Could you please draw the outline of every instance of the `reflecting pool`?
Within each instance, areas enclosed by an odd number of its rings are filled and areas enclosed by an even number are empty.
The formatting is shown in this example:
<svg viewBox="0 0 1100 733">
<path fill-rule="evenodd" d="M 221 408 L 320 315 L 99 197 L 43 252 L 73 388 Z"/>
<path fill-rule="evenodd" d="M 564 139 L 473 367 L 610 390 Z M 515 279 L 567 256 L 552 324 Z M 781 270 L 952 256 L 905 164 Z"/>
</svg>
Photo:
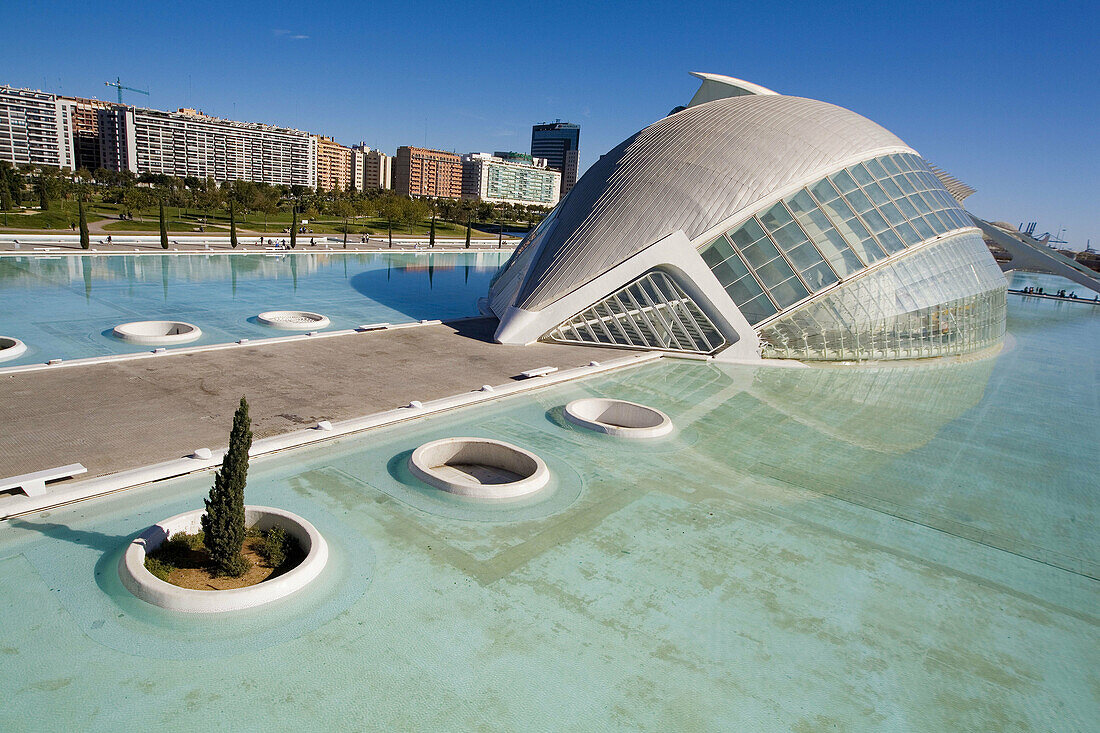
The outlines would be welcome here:
<svg viewBox="0 0 1100 733">
<path fill-rule="evenodd" d="M 506 257 L 506 252 L 434 253 L 422 252 L 343 254 L 332 253 L 132 255 L 0 257 L 0 335 L 22 339 L 29 348 L 21 358 L 0 363 L 0 367 L 43 362 L 55 358 L 71 359 L 148 350 L 147 346 L 128 344 L 110 334 L 116 324 L 138 320 L 182 320 L 199 326 L 204 336 L 189 346 L 288 335 L 255 322 L 257 313 L 272 310 L 310 310 L 329 316 L 333 331 L 368 323 L 454 318 L 477 315 L 476 300 L 487 292 L 489 281 Z"/>
<path fill-rule="evenodd" d="M 202 504 L 211 475 L 188 477 L 0 525 L 0 678 L 6 691 L 0 730 L 35 727 L 208 729 L 212 719 L 234 728 L 331 729 L 490 729 L 1096 730 L 1100 725 L 1100 500 L 1093 457 L 1100 437 L 1100 318 L 1089 308 L 1009 298 L 1008 348 L 991 360 L 874 368 L 791 369 L 664 361 L 252 461 L 248 501 L 284 507 L 311 520 L 328 539 L 334 557 L 319 586 L 268 607 L 216 619 L 184 616 L 145 606 L 120 587 L 114 568 L 125 543 L 152 522 Z M 429 440 L 460 434 L 510 441 L 543 456 L 555 477 L 546 491 L 516 502 L 484 503 L 440 494 L 417 483 L 404 468 L 409 451 Z M 668 413 L 678 428 L 666 438 L 637 445 L 569 426 L 560 413 L 564 403 L 588 395 L 647 403 Z"/>
</svg>

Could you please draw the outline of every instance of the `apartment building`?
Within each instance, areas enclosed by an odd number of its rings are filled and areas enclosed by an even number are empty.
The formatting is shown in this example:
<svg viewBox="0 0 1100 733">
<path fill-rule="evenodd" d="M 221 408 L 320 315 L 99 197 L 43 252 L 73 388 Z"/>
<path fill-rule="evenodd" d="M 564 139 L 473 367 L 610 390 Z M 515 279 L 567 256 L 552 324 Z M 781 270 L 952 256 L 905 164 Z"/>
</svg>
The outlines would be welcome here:
<svg viewBox="0 0 1100 733">
<path fill-rule="evenodd" d="M 462 156 L 462 198 L 467 199 L 510 204 L 555 206 L 560 199 L 561 172 L 548 168 L 547 160 L 520 153 L 508 152 L 497 152 L 491 155 L 487 153 L 473 153 Z"/>
<path fill-rule="evenodd" d="M 459 156 L 448 152 L 408 146 L 398 147 L 393 169 L 393 178 L 394 188 L 399 194 L 443 198 L 460 198 L 462 194 L 462 162 Z"/>
<path fill-rule="evenodd" d="M 15 165 L 44 165 L 72 169 L 74 165 L 70 103 L 52 94 L 39 91 L 0 86 L 0 160 L 5 160 Z"/>
<path fill-rule="evenodd" d="M 307 132 L 257 123 L 239 122 L 213 117 L 192 109 L 182 108 L 174 112 L 115 106 L 98 112 L 100 145 L 104 166 L 111 169 L 185 177 L 213 178 L 218 181 L 243 180 L 285 185 L 318 186 L 318 137 Z"/>
<path fill-rule="evenodd" d="M 393 157 L 386 155 L 379 150 L 370 148 L 363 143 L 352 147 L 352 162 L 353 178 L 356 190 L 362 191 L 371 190 L 387 190 L 393 188 Z"/>
<path fill-rule="evenodd" d="M 58 97 L 65 103 L 69 113 L 75 168 L 93 171 L 104 166 L 102 152 L 100 147 L 99 120 L 99 111 L 121 106 L 113 103 L 95 99 L 73 97 Z"/>
<path fill-rule="evenodd" d="M 317 188 L 321 190 L 346 190 L 353 181 L 353 153 L 351 149 L 337 143 L 330 137 L 314 135 L 317 147 Z M 356 190 L 361 190 L 360 186 L 356 186 Z"/>
</svg>

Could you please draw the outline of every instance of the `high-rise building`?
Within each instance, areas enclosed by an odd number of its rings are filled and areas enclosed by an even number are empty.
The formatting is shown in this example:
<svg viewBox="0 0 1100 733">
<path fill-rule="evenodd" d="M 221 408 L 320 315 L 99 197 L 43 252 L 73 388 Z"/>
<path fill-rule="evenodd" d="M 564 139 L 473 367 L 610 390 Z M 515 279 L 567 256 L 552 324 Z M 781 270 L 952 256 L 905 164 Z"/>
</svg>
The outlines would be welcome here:
<svg viewBox="0 0 1100 733">
<path fill-rule="evenodd" d="M 5 160 L 15 165 L 43 165 L 73 169 L 74 159 L 71 130 L 71 103 L 52 94 L 39 91 L 0 86 L 0 160 Z"/>
<path fill-rule="evenodd" d="M 546 159 L 510 152 L 497 152 L 492 155 L 485 153 L 472 153 L 462 157 L 462 197 L 466 199 L 515 204 L 552 206 L 558 203 L 561 179 L 561 173 L 547 167 Z"/>
<path fill-rule="evenodd" d="M 257 123 L 238 122 L 212 117 L 191 109 L 182 109 L 172 112 L 115 105 L 98 111 L 100 149 L 105 168 L 183 177 L 213 178 L 218 181 L 241 180 L 287 185 L 317 186 L 318 139 L 307 132 Z"/>
<path fill-rule="evenodd" d="M 579 147 L 580 129 L 579 125 L 558 120 L 552 123 L 535 124 L 532 128 L 531 155 L 534 157 L 547 159 L 549 167 L 562 173 L 560 195 L 564 196 L 576 183 L 579 171 Z"/>
<path fill-rule="evenodd" d="M 317 188 L 323 190 L 346 190 L 353 180 L 352 161 L 352 150 L 337 143 L 330 137 L 314 135 L 317 146 Z"/>
<path fill-rule="evenodd" d="M 99 110 L 108 110 L 119 105 L 97 99 L 60 97 L 67 105 L 69 112 L 71 133 L 74 155 L 74 168 L 93 171 L 104 166 L 103 157 L 100 145 L 99 122 Z"/>
<path fill-rule="evenodd" d="M 353 176 L 357 190 L 385 190 L 393 188 L 392 174 L 393 168 L 393 158 L 379 151 L 361 143 L 352 147 L 353 163 Z"/>
<path fill-rule="evenodd" d="M 462 166 L 460 157 L 452 153 L 441 151 L 408 146 L 398 147 L 393 173 L 394 187 L 398 193 L 411 196 L 424 196 L 444 198 L 460 198 L 462 193 Z"/>
</svg>

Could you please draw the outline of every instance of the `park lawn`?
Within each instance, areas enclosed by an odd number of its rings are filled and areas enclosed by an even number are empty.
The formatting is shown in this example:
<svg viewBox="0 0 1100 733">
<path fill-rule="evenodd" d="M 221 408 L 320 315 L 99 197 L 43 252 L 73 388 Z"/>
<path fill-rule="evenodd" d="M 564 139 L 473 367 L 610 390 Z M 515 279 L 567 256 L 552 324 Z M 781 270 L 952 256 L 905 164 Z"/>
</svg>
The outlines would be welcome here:
<svg viewBox="0 0 1100 733">
<path fill-rule="evenodd" d="M 159 232 L 160 228 L 158 219 L 143 221 L 129 220 L 116 221 L 103 226 L 104 231 L 123 232 Z M 189 221 L 183 221 L 171 220 L 166 223 L 168 231 L 175 232 L 198 233 L 199 224 Z M 228 230 L 208 224 L 205 228 L 205 233 L 223 233 Z"/>
<path fill-rule="evenodd" d="M 78 214 L 75 205 L 67 206 L 63 209 L 56 204 L 47 211 L 38 211 L 29 214 L 17 213 L 6 213 L 0 214 L 0 227 L 24 230 L 52 229 L 61 230 L 70 230 L 70 225 L 78 224 Z M 88 222 L 100 221 L 102 217 L 86 211 L 86 218 Z"/>
</svg>

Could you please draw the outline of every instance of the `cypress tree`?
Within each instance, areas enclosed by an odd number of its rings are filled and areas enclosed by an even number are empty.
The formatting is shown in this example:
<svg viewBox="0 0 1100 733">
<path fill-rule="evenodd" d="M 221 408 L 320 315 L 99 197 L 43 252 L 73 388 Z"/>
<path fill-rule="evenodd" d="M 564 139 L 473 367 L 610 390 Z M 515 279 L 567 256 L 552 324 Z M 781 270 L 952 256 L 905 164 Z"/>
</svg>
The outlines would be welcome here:
<svg viewBox="0 0 1100 733">
<path fill-rule="evenodd" d="M 78 200 L 78 208 L 79 228 L 80 244 L 83 249 L 90 249 L 90 235 L 85 212 L 82 200 Z"/>
<path fill-rule="evenodd" d="M 234 416 L 229 445 L 221 466 L 215 476 L 214 484 L 205 503 L 206 511 L 201 520 L 205 544 L 217 573 L 238 577 L 248 570 L 250 563 L 241 553 L 246 532 L 245 520 L 244 497 L 248 466 L 248 451 L 252 442 L 248 404 L 243 395 Z"/>
<path fill-rule="evenodd" d="M 161 200 L 159 204 L 160 234 L 160 242 L 163 249 L 168 249 L 169 247 L 164 205 L 163 200 Z"/>
<path fill-rule="evenodd" d="M 465 248 L 469 249 L 471 245 L 471 218 L 468 212 L 467 217 L 465 239 Z"/>
<path fill-rule="evenodd" d="M 435 244 L 435 233 L 436 215 L 434 211 L 433 212 L 431 221 L 430 234 L 430 239 L 429 244 L 430 248 L 434 248 Z"/>
<path fill-rule="evenodd" d="M 8 174 L 6 168 L 0 168 L 0 210 L 9 210 L 13 208 L 13 201 L 11 193 L 11 187 Z"/>
<path fill-rule="evenodd" d="M 229 204 L 230 226 L 230 242 L 232 248 L 236 248 L 238 244 L 235 222 L 235 210 L 233 200 L 230 199 Z"/>
<path fill-rule="evenodd" d="M 296 244 L 298 225 L 298 213 L 296 207 L 293 207 L 291 230 L 290 245 L 291 249 L 295 249 Z"/>
</svg>

